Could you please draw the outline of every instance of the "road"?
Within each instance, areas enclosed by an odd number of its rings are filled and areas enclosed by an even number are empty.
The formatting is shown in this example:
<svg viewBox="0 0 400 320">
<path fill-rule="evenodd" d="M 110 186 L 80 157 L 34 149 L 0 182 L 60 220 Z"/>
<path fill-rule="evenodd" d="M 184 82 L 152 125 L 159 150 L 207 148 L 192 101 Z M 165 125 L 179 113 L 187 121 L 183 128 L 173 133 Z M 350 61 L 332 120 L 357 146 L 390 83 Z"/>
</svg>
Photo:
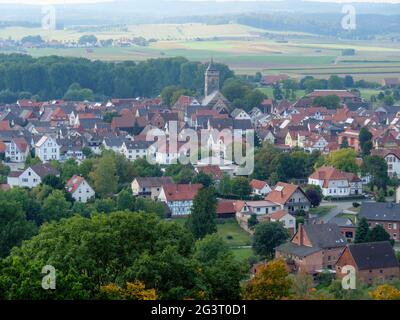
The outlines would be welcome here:
<svg viewBox="0 0 400 320">
<path fill-rule="evenodd" d="M 341 213 L 345 210 L 351 208 L 354 201 L 333 201 L 335 202 L 329 201 L 324 201 L 319 205 L 322 206 L 335 206 L 335 208 L 332 208 L 329 213 L 321 217 L 320 218 L 319 220 L 324 222 L 325 223 L 326 223 L 331 219 Z"/>
</svg>

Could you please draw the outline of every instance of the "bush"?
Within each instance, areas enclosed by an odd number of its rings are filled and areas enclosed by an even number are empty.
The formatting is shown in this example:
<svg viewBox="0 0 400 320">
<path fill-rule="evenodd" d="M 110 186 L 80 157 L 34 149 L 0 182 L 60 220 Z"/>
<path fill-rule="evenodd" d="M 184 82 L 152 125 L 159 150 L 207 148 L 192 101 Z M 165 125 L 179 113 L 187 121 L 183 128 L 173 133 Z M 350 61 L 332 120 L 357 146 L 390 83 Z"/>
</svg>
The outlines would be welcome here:
<svg viewBox="0 0 400 320">
<path fill-rule="evenodd" d="M 352 204 L 354 208 L 358 208 L 360 205 L 361 204 L 357 202 L 353 202 Z"/>
</svg>

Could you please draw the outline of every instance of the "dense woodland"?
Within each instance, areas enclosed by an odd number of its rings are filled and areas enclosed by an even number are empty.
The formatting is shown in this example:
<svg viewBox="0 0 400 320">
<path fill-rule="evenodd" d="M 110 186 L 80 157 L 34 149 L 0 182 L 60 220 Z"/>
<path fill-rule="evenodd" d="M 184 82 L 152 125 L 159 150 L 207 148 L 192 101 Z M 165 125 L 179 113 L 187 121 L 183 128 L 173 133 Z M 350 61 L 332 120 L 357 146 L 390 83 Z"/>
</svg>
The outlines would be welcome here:
<svg viewBox="0 0 400 320">
<path fill-rule="evenodd" d="M 80 58 L 71 58 L 55 56 L 36 58 L 26 55 L 13 54 L 11 55 L 0 55 L 0 101 L 9 103 L 14 102 L 19 98 L 37 96 L 39 100 L 58 99 L 63 98 L 69 90 L 75 92 L 75 96 L 69 95 L 70 99 L 90 98 L 102 101 L 103 99 L 113 97 L 123 98 L 142 97 L 152 97 L 160 94 L 163 88 L 173 85 L 188 89 L 201 94 L 204 87 L 204 72 L 207 65 L 199 62 L 190 62 L 186 59 L 181 57 L 174 58 L 152 59 L 138 63 L 128 61 L 119 63 L 96 61 Z M 233 72 L 226 66 L 221 64 L 215 64 L 220 72 L 221 83 L 233 76 Z M 87 91 L 74 90 L 78 85 Z"/>
</svg>

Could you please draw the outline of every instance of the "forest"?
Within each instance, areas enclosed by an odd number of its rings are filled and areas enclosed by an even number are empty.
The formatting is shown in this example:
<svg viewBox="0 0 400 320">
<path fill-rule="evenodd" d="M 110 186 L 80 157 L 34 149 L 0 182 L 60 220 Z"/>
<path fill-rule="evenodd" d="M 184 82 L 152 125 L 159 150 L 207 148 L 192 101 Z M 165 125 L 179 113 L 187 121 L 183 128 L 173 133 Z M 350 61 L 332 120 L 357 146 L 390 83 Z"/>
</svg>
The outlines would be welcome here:
<svg viewBox="0 0 400 320">
<path fill-rule="evenodd" d="M 158 95 L 164 87 L 175 85 L 185 89 L 189 89 L 201 94 L 204 86 L 204 71 L 208 65 L 197 62 L 190 62 L 183 57 L 152 59 L 138 63 L 132 61 L 114 62 L 93 61 L 82 58 L 73 58 L 53 56 L 36 58 L 27 55 L 15 54 L 9 55 L 0 55 L 0 102 L 7 103 L 12 103 L 19 99 L 26 98 L 35 98 L 39 100 L 62 99 L 68 92 L 70 100 L 84 100 L 90 98 L 99 101 L 114 97 L 122 98 L 143 97 L 153 97 Z M 233 76 L 233 72 L 226 66 L 222 64 L 215 64 L 220 72 L 221 83 Z"/>
</svg>

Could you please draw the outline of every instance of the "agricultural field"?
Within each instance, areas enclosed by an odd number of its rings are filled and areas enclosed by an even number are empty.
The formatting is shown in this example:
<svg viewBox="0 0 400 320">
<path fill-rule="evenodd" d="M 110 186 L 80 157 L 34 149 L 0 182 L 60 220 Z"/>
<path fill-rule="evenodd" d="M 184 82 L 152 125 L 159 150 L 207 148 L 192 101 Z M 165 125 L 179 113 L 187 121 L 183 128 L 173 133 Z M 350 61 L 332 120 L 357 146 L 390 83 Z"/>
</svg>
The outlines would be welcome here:
<svg viewBox="0 0 400 320">
<path fill-rule="evenodd" d="M 292 32 L 277 32 L 254 28 L 237 24 L 208 25 L 196 23 L 186 24 L 156 24 L 134 25 L 127 26 L 125 30 L 112 30 L 96 32 L 82 32 L 78 29 L 71 28 L 64 30 L 49 31 L 38 29 L 16 27 L 0 29 L 0 38 L 8 38 L 19 39 L 28 35 L 41 35 L 45 40 L 72 41 L 77 41 L 82 35 L 95 34 L 98 39 L 125 39 L 135 37 L 141 37 L 156 40 L 145 46 L 94 48 L 89 50 L 82 48 L 58 49 L 43 48 L 37 49 L 26 49 L 25 52 L 34 56 L 58 55 L 80 57 L 113 61 L 129 60 L 140 61 L 150 58 L 179 56 L 183 56 L 191 60 L 206 61 L 212 57 L 218 62 L 226 63 L 239 74 L 253 74 L 259 71 L 265 74 L 273 74 L 284 73 L 295 78 L 299 78 L 310 75 L 320 78 L 326 78 L 332 74 L 342 75 L 351 74 L 356 80 L 361 79 L 369 81 L 380 81 L 385 77 L 400 77 L 400 44 L 387 41 L 349 41 L 323 38 L 310 34 L 304 34 Z M 342 56 L 342 49 L 355 49 L 356 54 L 352 56 Z M 367 98 L 371 93 L 365 92 Z"/>
</svg>

